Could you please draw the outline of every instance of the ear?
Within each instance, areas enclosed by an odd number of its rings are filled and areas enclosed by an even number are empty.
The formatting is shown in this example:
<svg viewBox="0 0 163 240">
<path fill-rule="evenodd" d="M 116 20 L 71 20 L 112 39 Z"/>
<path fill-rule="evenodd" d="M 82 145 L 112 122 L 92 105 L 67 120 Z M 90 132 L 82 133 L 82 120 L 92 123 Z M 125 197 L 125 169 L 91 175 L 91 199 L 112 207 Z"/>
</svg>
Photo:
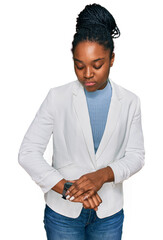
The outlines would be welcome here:
<svg viewBox="0 0 163 240">
<path fill-rule="evenodd" d="M 113 51 L 110 61 L 110 67 L 112 67 L 114 62 L 115 57 L 115 53 Z"/>
</svg>

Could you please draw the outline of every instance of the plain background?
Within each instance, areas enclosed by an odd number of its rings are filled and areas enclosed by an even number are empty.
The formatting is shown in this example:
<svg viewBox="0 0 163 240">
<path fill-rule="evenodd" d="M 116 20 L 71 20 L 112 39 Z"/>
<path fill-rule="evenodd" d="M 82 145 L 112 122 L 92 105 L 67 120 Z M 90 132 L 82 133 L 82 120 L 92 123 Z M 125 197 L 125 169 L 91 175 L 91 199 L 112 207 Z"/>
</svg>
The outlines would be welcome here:
<svg viewBox="0 0 163 240">
<path fill-rule="evenodd" d="M 42 191 L 18 163 L 18 151 L 23 138 L 38 109 L 51 87 L 55 87 L 76 80 L 73 65 L 71 51 L 71 44 L 75 30 L 76 18 L 78 14 L 86 5 L 95 1 L 68 1 L 19 0 L 11 1 L 5 0 L 0 2 L 0 99 L 0 110 L 1 120 L 0 129 L 1 147 L 0 172 L 1 194 L 0 203 L 1 224 L 0 239 L 34 239 L 45 240 L 46 238 L 43 222 L 44 207 L 45 205 Z M 162 1 L 139 0 L 135 1 L 127 0 L 96 1 L 107 8 L 113 15 L 121 32 L 121 37 L 115 40 L 115 63 L 110 72 L 110 76 L 113 81 L 138 95 L 141 99 L 142 121 L 146 154 L 144 168 L 139 172 L 124 182 L 124 207 L 125 217 L 123 231 L 123 240 L 163 239 L 162 228 L 163 203 L 162 186 L 163 156 L 162 152 L 163 138 L 163 116 L 162 112 L 163 92 L 162 56 L 163 52 L 162 16 Z M 52 141 L 50 140 L 45 153 L 46 160 L 50 162 L 52 151 Z"/>
</svg>

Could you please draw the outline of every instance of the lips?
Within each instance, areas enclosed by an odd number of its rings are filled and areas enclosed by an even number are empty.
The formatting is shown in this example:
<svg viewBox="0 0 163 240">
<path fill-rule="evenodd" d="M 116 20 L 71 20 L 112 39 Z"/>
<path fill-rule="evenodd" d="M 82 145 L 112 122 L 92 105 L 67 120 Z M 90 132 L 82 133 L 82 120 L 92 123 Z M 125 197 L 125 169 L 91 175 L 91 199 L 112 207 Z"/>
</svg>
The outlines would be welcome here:
<svg viewBox="0 0 163 240">
<path fill-rule="evenodd" d="M 95 82 L 85 82 L 84 85 L 87 86 L 92 86 L 96 84 Z"/>
</svg>

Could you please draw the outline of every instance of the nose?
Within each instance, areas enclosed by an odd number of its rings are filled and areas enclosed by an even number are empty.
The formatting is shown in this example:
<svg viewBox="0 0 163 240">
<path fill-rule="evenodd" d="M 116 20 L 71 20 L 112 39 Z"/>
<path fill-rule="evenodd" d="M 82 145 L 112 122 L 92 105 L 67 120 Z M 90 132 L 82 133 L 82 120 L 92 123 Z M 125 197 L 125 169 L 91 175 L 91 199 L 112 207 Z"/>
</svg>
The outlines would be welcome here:
<svg viewBox="0 0 163 240">
<path fill-rule="evenodd" d="M 93 77 L 94 75 L 93 71 L 91 67 L 86 67 L 84 73 L 84 77 L 88 79 Z"/>
</svg>

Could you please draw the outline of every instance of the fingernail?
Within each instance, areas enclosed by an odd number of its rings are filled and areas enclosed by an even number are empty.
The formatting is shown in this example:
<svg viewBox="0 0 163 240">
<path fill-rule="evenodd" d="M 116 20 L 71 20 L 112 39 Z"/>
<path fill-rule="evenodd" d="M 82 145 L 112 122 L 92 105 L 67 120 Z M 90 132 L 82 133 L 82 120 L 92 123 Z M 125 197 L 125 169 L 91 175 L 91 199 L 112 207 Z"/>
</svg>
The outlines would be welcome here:
<svg viewBox="0 0 163 240">
<path fill-rule="evenodd" d="M 70 200 L 74 200 L 75 198 L 73 195 L 70 199 Z"/>
<path fill-rule="evenodd" d="M 82 199 L 84 200 L 88 198 L 88 196 L 86 196 Z"/>
<path fill-rule="evenodd" d="M 66 199 L 69 199 L 70 197 L 70 195 L 67 195 Z"/>
</svg>

